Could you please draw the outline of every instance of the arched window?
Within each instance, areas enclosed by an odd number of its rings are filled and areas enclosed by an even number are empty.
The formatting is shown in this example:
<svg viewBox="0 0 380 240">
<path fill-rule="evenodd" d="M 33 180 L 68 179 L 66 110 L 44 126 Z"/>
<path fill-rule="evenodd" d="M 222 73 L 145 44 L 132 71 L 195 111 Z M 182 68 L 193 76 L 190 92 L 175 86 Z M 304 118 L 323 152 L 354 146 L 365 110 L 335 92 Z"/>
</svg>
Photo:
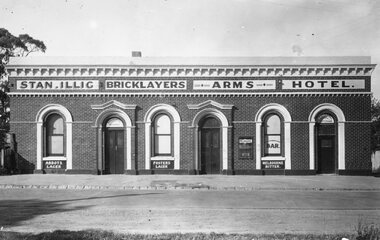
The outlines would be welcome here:
<svg viewBox="0 0 380 240">
<path fill-rule="evenodd" d="M 263 137 L 264 142 L 263 147 L 264 145 L 264 156 L 281 156 L 283 151 L 282 150 L 283 133 L 282 120 L 280 116 L 278 114 L 274 113 L 270 113 L 264 117 L 264 123 L 263 127 L 264 139 Z"/>
<path fill-rule="evenodd" d="M 65 128 L 64 119 L 58 114 L 51 114 L 46 118 L 45 125 L 45 155 L 46 157 L 53 156 L 64 156 L 65 150 Z"/>
<path fill-rule="evenodd" d="M 161 113 L 157 115 L 156 114 L 152 127 L 153 139 L 154 143 L 152 144 L 153 148 L 153 155 L 156 156 L 171 156 L 172 154 L 172 121 L 171 119 L 168 115 Z"/>
</svg>

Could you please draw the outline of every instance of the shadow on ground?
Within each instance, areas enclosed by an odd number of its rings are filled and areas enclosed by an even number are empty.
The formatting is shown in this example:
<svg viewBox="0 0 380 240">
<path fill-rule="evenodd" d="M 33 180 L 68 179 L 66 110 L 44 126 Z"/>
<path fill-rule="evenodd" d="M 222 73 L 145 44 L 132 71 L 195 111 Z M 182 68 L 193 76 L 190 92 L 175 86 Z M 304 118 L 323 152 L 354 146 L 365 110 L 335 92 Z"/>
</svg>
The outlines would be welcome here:
<svg viewBox="0 0 380 240">
<path fill-rule="evenodd" d="M 126 194 L 116 195 L 98 196 L 83 198 L 64 199 L 60 200 L 49 201 L 38 199 L 16 200 L 0 200 L 0 227 L 9 227 L 21 225 L 23 221 L 30 220 L 38 216 L 73 211 L 81 210 L 85 210 L 95 205 L 91 205 L 91 200 L 102 199 L 106 199 L 122 197 L 129 197 L 153 194 L 161 194 L 159 193 L 144 193 L 140 194 Z M 80 205 L 75 207 L 75 204 Z"/>
</svg>

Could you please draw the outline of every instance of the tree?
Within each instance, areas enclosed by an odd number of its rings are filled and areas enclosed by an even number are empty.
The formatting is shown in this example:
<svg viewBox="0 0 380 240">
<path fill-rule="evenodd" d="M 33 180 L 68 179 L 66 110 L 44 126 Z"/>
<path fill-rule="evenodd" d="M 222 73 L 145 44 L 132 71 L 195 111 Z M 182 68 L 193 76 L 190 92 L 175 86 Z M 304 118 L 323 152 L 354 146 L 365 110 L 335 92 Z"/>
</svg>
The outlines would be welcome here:
<svg viewBox="0 0 380 240">
<path fill-rule="evenodd" d="M 380 100 L 375 98 L 376 97 L 372 97 L 371 104 L 371 150 L 374 152 L 379 148 L 380 142 L 379 143 L 380 135 Z"/>
<path fill-rule="evenodd" d="M 9 57 L 27 57 L 30 53 L 38 51 L 45 52 L 46 48 L 45 44 L 41 41 L 33 38 L 27 34 L 22 34 L 17 37 L 13 35 L 7 30 L 3 28 L 0 28 L 0 149 L 4 149 L 5 139 L 5 135 L 9 130 L 9 119 L 10 113 L 9 102 L 9 98 L 7 94 L 8 90 L 8 75 L 5 67 L 9 61 Z"/>
</svg>

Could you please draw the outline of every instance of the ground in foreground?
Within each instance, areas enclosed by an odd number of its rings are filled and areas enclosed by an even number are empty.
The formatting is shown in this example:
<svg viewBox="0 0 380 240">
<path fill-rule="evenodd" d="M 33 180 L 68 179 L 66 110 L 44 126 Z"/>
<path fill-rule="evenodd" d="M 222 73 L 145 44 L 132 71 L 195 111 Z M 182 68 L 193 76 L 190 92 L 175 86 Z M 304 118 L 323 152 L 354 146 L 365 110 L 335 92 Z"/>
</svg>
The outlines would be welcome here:
<svg viewBox="0 0 380 240">
<path fill-rule="evenodd" d="M 9 232 L 0 232 L 0 239 L 5 240 L 40 240 L 38 239 L 51 240 L 75 239 L 86 240 L 127 240 L 131 239 L 164 240 L 176 239 L 187 240 L 206 240 L 210 239 L 215 240 L 275 240 L 287 239 L 298 240 L 323 240 L 340 240 L 345 238 L 350 240 L 355 239 L 373 239 L 371 238 L 361 238 L 356 234 L 346 235 L 348 234 L 323 234 L 319 235 L 311 234 L 265 234 L 261 235 L 253 234 L 221 234 L 211 233 L 207 234 L 203 233 L 192 233 L 182 234 L 178 233 L 168 234 L 151 234 L 147 235 L 141 234 L 120 234 L 107 231 L 90 230 L 82 231 L 64 231 L 59 230 L 52 232 L 46 232 L 37 234 Z M 379 235 L 376 237 L 380 237 L 380 233 Z"/>
</svg>

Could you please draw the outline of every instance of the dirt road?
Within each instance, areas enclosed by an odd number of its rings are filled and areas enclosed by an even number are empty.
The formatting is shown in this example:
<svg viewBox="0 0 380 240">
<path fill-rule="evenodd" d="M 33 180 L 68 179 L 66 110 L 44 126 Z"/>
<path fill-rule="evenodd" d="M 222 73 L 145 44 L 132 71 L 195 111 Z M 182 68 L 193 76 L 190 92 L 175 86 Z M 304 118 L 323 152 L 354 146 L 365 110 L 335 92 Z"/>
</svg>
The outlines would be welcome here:
<svg viewBox="0 0 380 240">
<path fill-rule="evenodd" d="M 99 229 L 126 232 L 156 233 L 165 232 L 214 232 L 237 233 L 277 233 L 281 232 L 304 233 L 334 233 L 353 232 L 360 218 L 370 222 L 380 222 L 380 192 L 374 191 L 232 191 L 206 191 L 202 190 L 186 191 L 113 191 L 28 189 L 0 189 L 0 227 L 7 231 L 44 232 L 59 229 L 79 230 L 84 229 Z"/>
</svg>

